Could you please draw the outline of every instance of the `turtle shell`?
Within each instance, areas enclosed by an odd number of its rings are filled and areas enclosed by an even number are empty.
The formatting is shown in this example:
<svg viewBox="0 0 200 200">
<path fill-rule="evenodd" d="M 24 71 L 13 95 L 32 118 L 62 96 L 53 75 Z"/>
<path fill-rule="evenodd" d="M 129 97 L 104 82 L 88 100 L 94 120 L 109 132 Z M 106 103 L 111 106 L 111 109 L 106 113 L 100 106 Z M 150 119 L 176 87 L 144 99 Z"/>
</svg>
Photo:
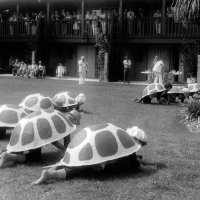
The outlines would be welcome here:
<svg viewBox="0 0 200 200">
<path fill-rule="evenodd" d="M 76 129 L 76 126 L 72 124 L 66 116 L 56 110 L 52 109 L 45 109 L 47 110 L 42 110 L 33 112 L 22 119 L 19 122 L 13 130 L 11 136 L 9 143 L 7 146 L 7 150 L 11 152 L 19 152 L 38 148 L 51 143 L 59 140 L 67 136 L 71 133 Z"/>
<path fill-rule="evenodd" d="M 155 94 L 159 92 L 161 92 L 165 90 L 166 90 L 163 84 L 155 83 L 153 83 L 149 85 L 143 90 L 142 98 L 143 98 L 150 95 Z"/>
<path fill-rule="evenodd" d="M 52 102 L 54 106 L 59 107 L 66 107 L 70 106 L 77 105 L 76 99 L 74 98 L 76 98 L 75 95 L 68 91 L 64 92 L 60 92 L 53 97 Z"/>
<path fill-rule="evenodd" d="M 127 132 L 120 128 L 110 123 L 96 125 L 87 127 L 79 131 L 72 139 L 67 148 L 63 159 L 58 163 L 53 166 L 61 166 L 63 165 L 69 167 L 92 166 L 90 165 L 102 164 L 114 160 L 130 155 L 138 151 L 142 146 L 136 142 Z"/>
<path fill-rule="evenodd" d="M 26 116 L 31 112 L 25 108 L 22 107 L 22 106 L 11 104 L 5 104 L 0 106 L 0 127 L 3 127 L 14 128 L 20 120 Z"/>
<path fill-rule="evenodd" d="M 183 94 L 183 92 L 181 88 L 182 87 L 175 86 L 174 85 L 170 91 L 168 91 L 168 94 Z"/>
<path fill-rule="evenodd" d="M 37 94 L 33 94 L 29 95 L 22 100 L 22 101 L 19 105 L 29 110 L 34 111 L 38 111 L 42 109 L 46 109 L 53 108 L 52 102 L 50 97 L 46 97 L 38 93 Z"/>
<path fill-rule="evenodd" d="M 192 84 L 188 84 L 188 86 L 189 92 L 197 92 L 200 88 L 200 84 L 196 83 Z"/>
</svg>

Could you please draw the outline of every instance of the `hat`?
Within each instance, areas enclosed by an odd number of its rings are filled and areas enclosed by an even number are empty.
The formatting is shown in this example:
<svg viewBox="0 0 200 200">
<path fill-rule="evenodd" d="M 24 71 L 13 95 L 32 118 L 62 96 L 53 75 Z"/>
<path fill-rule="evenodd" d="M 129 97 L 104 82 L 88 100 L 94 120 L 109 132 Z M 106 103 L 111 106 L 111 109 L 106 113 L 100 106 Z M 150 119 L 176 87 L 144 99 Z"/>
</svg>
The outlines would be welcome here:
<svg viewBox="0 0 200 200">
<path fill-rule="evenodd" d="M 81 117 L 80 113 L 76 110 L 73 110 L 68 113 L 68 117 L 71 122 L 76 125 L 80 125 L 80 121 Z"/>
<path fill-rule="evenodd" d="M 142 146 L 146 145 L 147 143 L 147 137 L 144 131 L 136 126 L 134 126 L 130 128 L 126 128 L 128 129 L 126 130 L 128 134 L 134 138 L 134 140 Z"/>
</svg>

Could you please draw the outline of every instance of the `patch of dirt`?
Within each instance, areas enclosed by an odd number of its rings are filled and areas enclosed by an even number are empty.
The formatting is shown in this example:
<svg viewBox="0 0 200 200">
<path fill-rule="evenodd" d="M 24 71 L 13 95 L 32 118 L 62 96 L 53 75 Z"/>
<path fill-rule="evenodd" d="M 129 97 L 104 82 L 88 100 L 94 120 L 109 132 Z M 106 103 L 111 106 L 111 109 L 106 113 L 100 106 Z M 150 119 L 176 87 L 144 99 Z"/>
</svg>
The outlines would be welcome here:
<svg viewBox="0 0 200 200">
<path fill-rule="evenodd" d="M 195 133 L 199 133 L 200 131 L 200 118 L 195 118 L 189 119 L 188 108 L 186 107 L 181 107 L 180 109 L 180 113 L 181 123 L 185 124 L 185 125 L 189 130 L 190 132 Z"/>
</svg>

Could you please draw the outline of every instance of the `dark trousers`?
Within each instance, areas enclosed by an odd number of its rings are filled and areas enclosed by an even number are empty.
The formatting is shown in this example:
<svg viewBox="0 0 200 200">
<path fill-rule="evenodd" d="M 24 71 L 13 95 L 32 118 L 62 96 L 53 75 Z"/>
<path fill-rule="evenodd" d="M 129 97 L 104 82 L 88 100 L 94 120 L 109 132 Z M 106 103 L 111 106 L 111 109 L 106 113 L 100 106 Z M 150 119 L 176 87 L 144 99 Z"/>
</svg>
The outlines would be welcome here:
<svg viewBox="0 0 200 200">
<path fill-rule="evenodd" d="M 130 68 L 124 68 L 124 80 L 123 80 L 125 84 L 126 82 L 129 83 L 129 76 Z"/>
</svg>

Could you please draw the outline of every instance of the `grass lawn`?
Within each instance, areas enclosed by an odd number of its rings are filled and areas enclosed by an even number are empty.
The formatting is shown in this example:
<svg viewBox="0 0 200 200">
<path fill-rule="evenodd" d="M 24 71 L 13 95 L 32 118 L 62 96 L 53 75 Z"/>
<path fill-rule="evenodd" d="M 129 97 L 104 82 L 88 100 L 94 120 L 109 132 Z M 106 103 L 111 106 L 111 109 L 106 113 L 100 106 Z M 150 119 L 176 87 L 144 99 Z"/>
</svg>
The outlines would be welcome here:
<svg viewBox="0 0 200 200">
<path fill-rule="evenodd" d="M 198 133 L 190 133 L 186 127 L 179 122 L 179 109 L 178 105 L 160 105 L 156 104 L 148 105 L 138 104 L 131 101 L 135 96 L 140 96 L 145 86 L 128 85 L 109 83 L 90 82 L 83 86 L 79 86 L 77 81 L 68 81 L 44 79 L 31 79 L 15 77 L 0 77 L 0 104 L 11 103 L 18 104 L 26 95 L 34 93 L 40 93 L 53 97 L 58 91 L 71 91 L 78 95 L 81 91 L 86 95 L 87 101 L 81 108 L 91 113 L 82 115 L 80 128 L 99 123 L 110 122 L 124 129 L 131 126 L 136 125 L 144 129 L 148 137 L 148 144 L 143 148 L 139 152 L 147 162 L 156 162 L 156 167 L 147 166 L 136 173 L 128 163 L 120 167 L 99 172 L 88 170 L 81 173 L 74 173 L 70 175 L 68 180 L 58 181 L 52 181 L 47 184 L 39 186 L 31 186 L 30 183 L 40 177 L 43 166 L 53 164 L 60 160 L 63 155 L 55 147 L 48 145 L 43 148 L 42 161 L 37 163 L 15 164 L 11 164 L 0 170 L 0 199 L 3 200 L 37 200 L 43 199 L 54 200 L 74 200 L 84 199 L 121 200 L 130 199 L 145 200 L 150 199 L 155 200 L 168 199 L 166 200 L 200 199 L 200 138 Z M 4 149 L 9 141 L 9 133 L 6 138 L 0 141 L 0 147 Z"/>
</svg>

